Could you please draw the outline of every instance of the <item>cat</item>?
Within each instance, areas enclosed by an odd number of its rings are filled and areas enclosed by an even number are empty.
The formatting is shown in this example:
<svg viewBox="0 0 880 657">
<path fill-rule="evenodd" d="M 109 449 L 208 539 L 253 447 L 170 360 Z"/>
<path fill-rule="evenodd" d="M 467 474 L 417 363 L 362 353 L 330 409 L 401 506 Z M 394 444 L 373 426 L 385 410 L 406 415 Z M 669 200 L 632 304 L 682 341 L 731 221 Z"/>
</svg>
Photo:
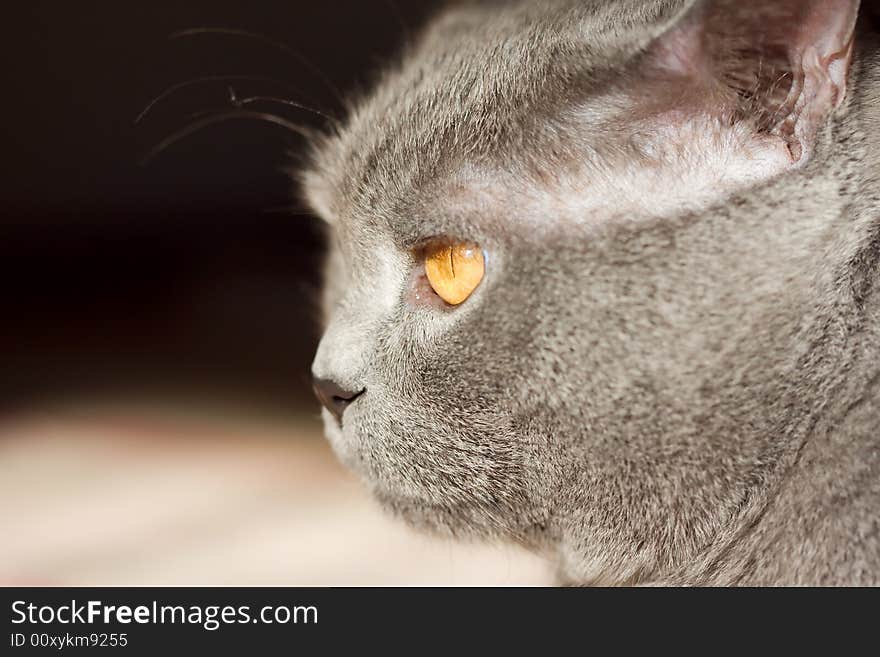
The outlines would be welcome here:
<svg viewBox="0 0 880 657">
<path fill-rule="evenodd" d="M 880 55 L 871 11 L 856 0 L 623 0 L 475 0 L 451 3 L 435 15 L 398 61 L 359 99 L 342 126 L 314 141 L 309 164 L 298 175 L 304 197 L 327 224 L 329 244 L 324 289 L 326 328 L 312 366 L 328 439 L 341 460 L 360 474 L 382 506 L 417 528 L 452 536 L 514 541 L 551 558 L 564 585 L 876 585 L 880 583 Z M 472 271 L 461 301 L 450 303 L 437 276 L 457 276 Z"/>
</svg>

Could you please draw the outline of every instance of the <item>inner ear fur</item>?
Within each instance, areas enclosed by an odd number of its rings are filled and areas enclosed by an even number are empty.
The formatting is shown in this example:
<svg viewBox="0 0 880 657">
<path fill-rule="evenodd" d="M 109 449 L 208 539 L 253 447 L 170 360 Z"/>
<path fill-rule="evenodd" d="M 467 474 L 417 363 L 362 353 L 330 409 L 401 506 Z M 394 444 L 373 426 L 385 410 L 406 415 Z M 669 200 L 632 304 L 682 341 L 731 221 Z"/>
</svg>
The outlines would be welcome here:
<svg viewBox="0 0 880 657">
<path fill-rule="evenodd" d="M 793 164 L 803 164 L 812 150 L 818 130 L 831 112 L 840 106 L 846 94 L 859 0 L 767 0 L 759 3 L 742 0 L 701 0 L 689 9 L 675 24 L 652 43 L 647 54 L 651 71 L 669 84 L 687 90 L 688 102 L 694 103 L 700 111 L 713 114 L 730 123 L 747 122 L 756 134 L 775 137 L 785 142 Z M 666 94 L 671 98 L 681 99 L 683 94 Z"/>
</svg>

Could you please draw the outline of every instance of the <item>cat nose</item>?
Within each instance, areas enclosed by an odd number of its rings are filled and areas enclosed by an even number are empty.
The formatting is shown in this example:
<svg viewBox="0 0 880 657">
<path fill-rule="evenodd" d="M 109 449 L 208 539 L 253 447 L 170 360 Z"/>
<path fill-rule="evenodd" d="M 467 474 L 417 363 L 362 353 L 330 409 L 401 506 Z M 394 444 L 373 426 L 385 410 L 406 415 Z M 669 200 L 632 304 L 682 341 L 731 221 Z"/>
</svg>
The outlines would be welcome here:
<svg viewBox="0 0 880 657">
<path fill-rule="evenodd" d="M 344 389 L 332 380 L 313 377 L 313 388 L 316 396 L 323 406 L 341 423 L 343 414 L 347 406 L 365 391 L 365 388 L 357 392 Z"/>
</svg>

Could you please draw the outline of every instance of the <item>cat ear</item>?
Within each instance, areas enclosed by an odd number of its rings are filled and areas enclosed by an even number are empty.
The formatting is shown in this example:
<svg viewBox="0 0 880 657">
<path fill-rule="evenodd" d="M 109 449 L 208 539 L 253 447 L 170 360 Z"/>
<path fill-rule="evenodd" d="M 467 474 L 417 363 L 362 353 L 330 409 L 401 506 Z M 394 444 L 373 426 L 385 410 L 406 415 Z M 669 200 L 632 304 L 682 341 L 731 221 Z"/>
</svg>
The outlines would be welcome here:
<svg viewBox="0 0 880 657">
<path fill-rule="evenodd" d="M 841 105 L 846 93 L 859 0 L 763 0 L 760 4 L 738 0 L 709 0 L 697 3 L 649 46 L 647 57 L 652 73 L 679 90 L 664 97 L 697 104 L 694 109 L 717 116 L 731 123 L 747 122 L 760 137 L 771 136 L 783 141 L 793 164 L 800 165 L 808 160 L 820 128 L 830 113 Z"/>
</svg>

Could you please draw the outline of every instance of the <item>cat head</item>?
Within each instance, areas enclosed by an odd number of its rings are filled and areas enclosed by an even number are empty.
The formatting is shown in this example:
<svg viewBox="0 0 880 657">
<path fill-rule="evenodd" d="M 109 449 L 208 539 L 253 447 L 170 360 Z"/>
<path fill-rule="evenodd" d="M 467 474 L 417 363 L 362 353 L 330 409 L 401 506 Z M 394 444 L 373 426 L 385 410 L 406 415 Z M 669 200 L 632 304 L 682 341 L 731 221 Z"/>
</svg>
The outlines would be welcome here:
<svg viewBox="0 0 880 657">
<path fill-rule="evenodd" d="M 806 312 L 816 306 L 828 231 L 842 211 L 837 192 L 846 172 L 830 173 L 826 161 L 836 138 L 830 117 L 845 110 L 858 2 L 806 0 L 610 2 L 515 2 L 460 2 L 437 16 L 402 58 L 355 107 L 343 128 L 316 143 L 311 166 L 302 175 L 305 197 L 329 226 L 330 247 L 325 286 L 326 330 L 312 366 L 328 408 L 323 411 L 327 435 L 342 460 L 362 475 L 381 502 L 419 527 L 509 537 L 534 545 L 578 552 L 595 572 L 634 572 L 687 558 L 740 507 L 786 446 L 767 438 L 769 428 L 792 413 L 785 376 L 798 377 Z"/>
</svg>

